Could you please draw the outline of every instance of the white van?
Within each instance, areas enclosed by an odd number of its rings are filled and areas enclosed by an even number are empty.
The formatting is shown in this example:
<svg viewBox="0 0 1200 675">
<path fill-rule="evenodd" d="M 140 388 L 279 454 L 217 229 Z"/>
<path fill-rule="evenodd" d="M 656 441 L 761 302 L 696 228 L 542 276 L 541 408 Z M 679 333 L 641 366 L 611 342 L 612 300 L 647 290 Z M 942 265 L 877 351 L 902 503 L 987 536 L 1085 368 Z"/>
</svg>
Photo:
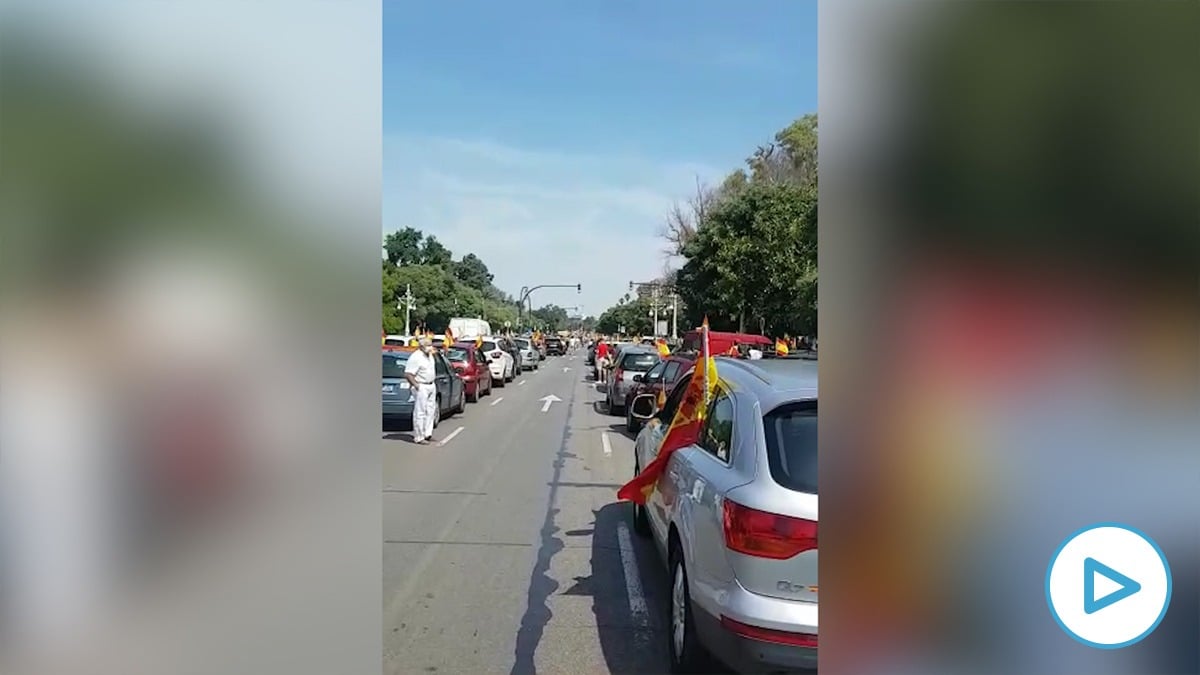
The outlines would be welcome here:
<svg viewBox="0 0 1200 675">
<path fill-rule="evenodd" d="M 476 318 L 451 318 L 449 322 L 449 328 L 453 335 L 457 339 L 472 339 L 476 337 L 492 335 L 492 330 L 490 325 L 487 321 Z"/>
</svg>

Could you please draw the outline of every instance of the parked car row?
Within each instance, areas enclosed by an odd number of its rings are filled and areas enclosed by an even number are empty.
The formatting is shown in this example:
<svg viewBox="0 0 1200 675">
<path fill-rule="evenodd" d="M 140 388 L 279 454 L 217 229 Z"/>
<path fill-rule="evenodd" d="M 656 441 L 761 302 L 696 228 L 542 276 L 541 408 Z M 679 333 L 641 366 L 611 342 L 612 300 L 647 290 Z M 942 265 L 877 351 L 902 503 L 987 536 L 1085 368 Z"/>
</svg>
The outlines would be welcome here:
<svg viewBox="0 0 1200 675">
<path fill-rule="evenodd" d="M 485 335 L 476 339 L 458 340 L 448 344 L 445 336 L 434 336 L 437 401 L 436 426 L 442 418 L 463 412 L 466 403 L 474 403 L 491 394 L 494 388 L 503 388 L 523 371 L 537 370 L 546 357 L 532 338 Z M 405 364 L 415 348 L 410 346 L 411 336 L 385 336 L 382 354 L 383 364 L 382 395 L 384 425 L 411 423 L 413 404 L 408 384 L 403 375 Z"/>
<path fill-rule="evenodd" d="M 670 575 L 666 638 L 672 672 L 708 672 L 713 657 L 743 673 L 816 668 L 818 647 L 817 370 L 814 361 L 798 359 L 746 360 L 715 358 L 720 381 L 708 406 L 697 441 L 672 453 L 658 484 L 644 505 L 633 505 L 633 530 L 652 540 Z M 693 363 L 672 355 L 636 378 L 637 387 L 629 392 L 628 413 L 641 429 L 634 444 L 633 476 L 654 460 L 694 372 Z"/>
</svg>

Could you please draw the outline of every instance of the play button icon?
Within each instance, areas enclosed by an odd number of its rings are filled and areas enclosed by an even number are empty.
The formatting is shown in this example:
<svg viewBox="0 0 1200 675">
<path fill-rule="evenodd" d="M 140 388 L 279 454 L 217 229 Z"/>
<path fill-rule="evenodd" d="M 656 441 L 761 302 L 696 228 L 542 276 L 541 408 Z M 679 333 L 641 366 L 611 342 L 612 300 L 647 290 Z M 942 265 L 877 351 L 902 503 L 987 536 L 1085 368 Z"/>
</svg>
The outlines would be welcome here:
<svg viewBox="0 0 1200 675">
<path fill-rule="evenodd" d="M 1165 616 L 1170 600 L 1172 582 L 1169 567 L 1158 545 L 1143 533 L 1129 526 L 1113 523 L 1103 523 L 1082 529 L 1066 539 L 1052 558 L 1047 571 L 1045 586 L 1047 601 L 1053 618 L 1066 633 L 1083 644 L 1102 649 L 1114 649 L 1135 644 L 1151 633 Z"/>
<path fill-rule="evenodd" d="M 1141 584 L 1094 559 L 1089 557 L 1084 559 L 1084 611 L 1088 614 L 1092 614 L 1132 595 L 1141 590 Z M 1109 588 L 1103 595 L 1097 596 L 1097 582 Z"/>
</svg>

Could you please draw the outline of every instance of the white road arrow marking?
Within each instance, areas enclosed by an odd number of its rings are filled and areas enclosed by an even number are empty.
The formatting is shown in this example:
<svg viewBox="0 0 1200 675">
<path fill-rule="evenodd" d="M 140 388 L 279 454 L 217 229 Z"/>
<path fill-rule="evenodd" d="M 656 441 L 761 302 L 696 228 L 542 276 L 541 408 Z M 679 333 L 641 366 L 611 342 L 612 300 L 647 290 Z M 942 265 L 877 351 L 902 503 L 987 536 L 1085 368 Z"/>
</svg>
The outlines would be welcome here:
<svg viewBox="0 0 1200 675">
<path fill-rule="evenodd" d="M 553 402 L 559 401 L 563 400 L 552 394 L 551 394 L 539 399 L 544 402 L 544 404 L 541 410 L 543 412 L 547 412 L 550 408 Z"/>
<path fill-rule="evenodd" d="M 500 403 L 503 399 L 503 397 L 499 397 L 489 405 L 494 406 Z"/>
<path fill-rule="evenodd" d="M 609 438 L 607 432 L 602 432 L 601 436 L 604 454 L 606 456 L 612 456 L 612 450 Z"/>
<path fill-rule="evenodd" d="M 524 379 L 518 382 L 518 386 L 521 386 L 525 384 L 527 382 Z"/>
<path fill-rule="evenodd" d="M 565 372 L 569 371 L 572 369 L 569 367 L 564 367 L 563 370 Z"/>
</svg>

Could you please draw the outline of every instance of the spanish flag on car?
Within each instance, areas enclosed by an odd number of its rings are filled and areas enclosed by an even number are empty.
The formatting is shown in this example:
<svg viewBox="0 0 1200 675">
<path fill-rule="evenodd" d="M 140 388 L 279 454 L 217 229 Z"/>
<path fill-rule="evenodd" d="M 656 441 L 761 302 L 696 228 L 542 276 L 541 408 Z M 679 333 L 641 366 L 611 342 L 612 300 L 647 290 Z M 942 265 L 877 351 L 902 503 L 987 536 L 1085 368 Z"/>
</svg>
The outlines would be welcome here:
<svg viewBox="0 0 1200 675">
<path fill-rule="evenodd" d="M 706 319 L 702 327 L 702 354 L 669 428 L 662 441 L 657 457 L 628 483 L 618 490 L 618 498 L 644 505 L 649 496 L 654 490 L 674 451 L 692 444 L 698 441 L 705 413 L 717 380 L 717 373 L 715 361 L 709 351 L 708 325 Z"/>
<path fill-rule="evenodd" d="M 381 346 L 386 346 L 387 342 L 386 343 L 387 335 L 386 330 L 384 330 L 383 332 L 382 330 L 381 342 Z"/>
<path fill-rule="evenodd" d="M 452 345 L 455 342 L 452 330 L 448 327 L 445 332 L 445 345 L 448 346 Z"/>
<path fill-rule="evenodd" d="M 475 345 L 477 349 L 482 348 L 483 341 L 482 336 L 477 336 L 476 340 L 475 341 Z"/>
<path fill-rule="evenodd" d="M 781 339 L 777 338 L 775 342 L 775 347 L 777 355 L 781 356 L 785 356 L 789 354 L 789 349 L 786 341 Z"/>
<path fill-rule="evenodd" d="M 664 358 L 669 357 L 671 353 L 669 347 L 664 339 L 659 338 L 655 340 L 655 344 L 659 354 Z"/>
</svg>

